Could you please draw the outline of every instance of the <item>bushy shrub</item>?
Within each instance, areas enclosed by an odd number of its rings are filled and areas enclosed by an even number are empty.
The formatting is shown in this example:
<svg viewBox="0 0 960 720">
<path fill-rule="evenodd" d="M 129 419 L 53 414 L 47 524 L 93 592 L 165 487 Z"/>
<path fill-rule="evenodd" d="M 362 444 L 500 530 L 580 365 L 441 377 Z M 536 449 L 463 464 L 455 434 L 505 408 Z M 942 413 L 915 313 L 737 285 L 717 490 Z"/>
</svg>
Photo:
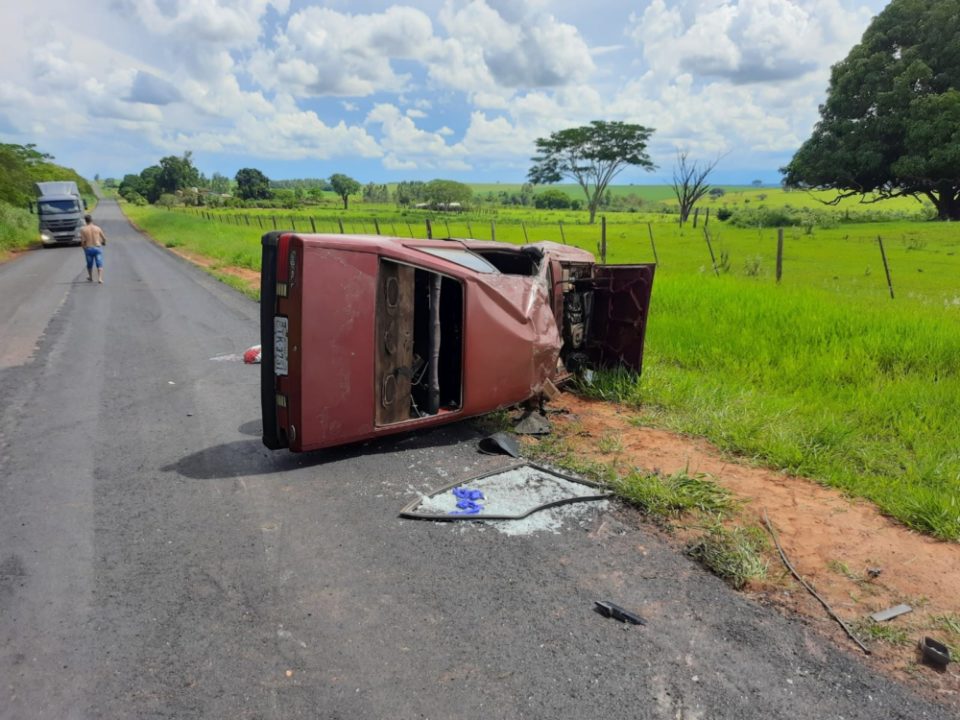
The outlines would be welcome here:
<svg viewBox="0 0 960 720">
<path fill-rule="evenodd" d="M 717 210 L 716 214 L 716 218 L 721 221 L 725 221 L 731 218 L 733 214 L 732 210 L 726 207 L 722 207 Z"/>
</svg>

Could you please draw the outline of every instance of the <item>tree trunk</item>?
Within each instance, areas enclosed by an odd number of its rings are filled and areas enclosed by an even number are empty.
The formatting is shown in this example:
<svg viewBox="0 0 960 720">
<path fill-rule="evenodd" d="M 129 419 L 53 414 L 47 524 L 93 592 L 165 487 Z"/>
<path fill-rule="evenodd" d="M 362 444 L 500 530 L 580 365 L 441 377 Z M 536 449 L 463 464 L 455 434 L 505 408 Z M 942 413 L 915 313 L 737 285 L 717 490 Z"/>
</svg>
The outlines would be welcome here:
<svg viewBox="0 0 960 720">
<path fill-rule="evenodd" d="M 342 196 L 342 197 L 344 205 L 344 209 L 347 210 L 348 208 L 348 199 L 349 201 L 348 195 L 347 195 Z"/>
<path fill-rule="evenodd" d="M 938 220 L 960 221 L 960 194 L 956 189 L 952 189 L 931 197 L 938 212 Z"/>
</svg>

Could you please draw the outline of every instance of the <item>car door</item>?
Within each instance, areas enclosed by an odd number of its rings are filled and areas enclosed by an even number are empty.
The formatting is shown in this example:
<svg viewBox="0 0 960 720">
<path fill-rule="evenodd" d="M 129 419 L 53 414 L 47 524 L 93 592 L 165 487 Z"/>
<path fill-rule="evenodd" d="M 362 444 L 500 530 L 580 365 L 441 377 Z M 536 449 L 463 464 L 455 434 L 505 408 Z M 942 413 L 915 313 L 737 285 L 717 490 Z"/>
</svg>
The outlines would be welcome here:
<svg viewBox="0 0 960 720">
<path fill-rule="evenodd" d="M 593 269 L 593 311 L 588 354 L 596 367 L 609 368 L 621 365 L 640 373 L 642 369 L 644 343 L 655 267 L 654 263 L 634 265 L 596 265 Z"/>
</svg>

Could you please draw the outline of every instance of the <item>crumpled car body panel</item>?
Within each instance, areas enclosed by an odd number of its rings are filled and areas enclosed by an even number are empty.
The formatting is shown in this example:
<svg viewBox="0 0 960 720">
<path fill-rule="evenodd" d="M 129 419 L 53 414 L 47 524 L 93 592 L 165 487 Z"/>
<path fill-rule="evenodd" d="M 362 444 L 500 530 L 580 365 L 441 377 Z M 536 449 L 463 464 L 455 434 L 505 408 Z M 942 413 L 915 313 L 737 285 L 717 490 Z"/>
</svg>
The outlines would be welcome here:
<svg viewBox="0 0 960 720">
<path fill-rule="evenodd" d="M 261 282 L 261 395 L 265 445 L 299 452 L 338 445 L 450 422 L 514 405 L 539 395 L 548 382 L 559 383 L 579 368 L 624 364 L 639 371 L 654 266 L 597 266 L 591 253 L 552 242 L 523 246 L 472 240 L 422 240 L 368 236 L 269 233 L 264 236 Z"/>
</svg>

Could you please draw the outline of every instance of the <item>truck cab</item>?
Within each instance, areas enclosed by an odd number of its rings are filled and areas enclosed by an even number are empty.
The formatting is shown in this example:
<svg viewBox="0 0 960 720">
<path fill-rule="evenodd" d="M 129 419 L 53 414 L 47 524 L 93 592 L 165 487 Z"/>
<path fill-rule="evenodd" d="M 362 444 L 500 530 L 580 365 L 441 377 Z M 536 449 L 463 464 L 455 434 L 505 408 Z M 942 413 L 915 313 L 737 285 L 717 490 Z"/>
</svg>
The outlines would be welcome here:
<svg viewBox="0 0 960 720">
<path fill-rule="evenodd" d="M 40 238 L 45 247 L 80 244 L 80 231 L 84 224 L 83 216 L 86 205 L 75 182 L 67 181 L 52 181 L 50 182 L 37 182 L 36 187 L 37 196 L 35 203 L 38 219 Z"/>
</svg>

